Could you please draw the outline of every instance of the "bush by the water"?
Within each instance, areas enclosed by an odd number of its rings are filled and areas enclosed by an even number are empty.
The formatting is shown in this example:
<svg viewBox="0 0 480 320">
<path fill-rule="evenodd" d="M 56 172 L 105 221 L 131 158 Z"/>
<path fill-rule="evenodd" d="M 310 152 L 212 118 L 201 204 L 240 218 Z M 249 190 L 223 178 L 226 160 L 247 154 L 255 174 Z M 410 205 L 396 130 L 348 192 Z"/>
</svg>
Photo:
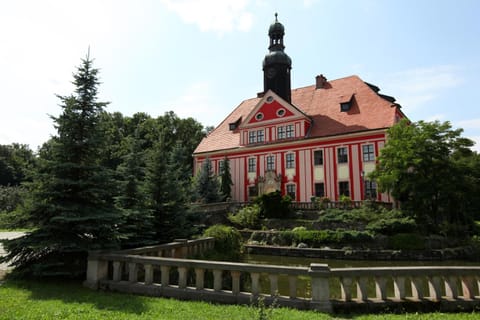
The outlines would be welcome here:
<svg viewBox="0 0 480 320">
<path fill-rule="evenodd" d="M 391 211 L 380 212 L 376 218 L 369 222 L 366 228 L 368 230 L 378 234 L 391 235 L 402 233 L 410 233 L 416 231 L 416 224 L 414 219 L 404 214 L 398 210 L 389 210 Z"/>
<path fill-rule="evenodd" d="M 259 231 L 252 233 L 250 240 L 253 241 L 272 245 L 287 246 L 295 246 L 301 243 L 303 243 L 311 247 L 316 247 L 316 248 L 328 245 L 347 246 L 354 244 L 363 244 L 373 241 L 373 235 L 370 233 L 365 231 L 347 230 L 306 230 L 300 227 L 290 231 Z"/>
<path fill-rule="evenodd" d="M 205 230 L 203 236 L 208 237 L 215 237 L 215 244 L 214 251 L 209 254 L 209 257 L 214 258 L 219 260 L 223 260 L 236 261 L 240 255 L 242 240 L 241 235 L 238 230 L 232 227 L 223 225 L 214 225 Z"/>
<path fill-rule="evenodd" d="M 241 209 L 235 214 L 229 214 L 228 219 L 234 224 L 244 228 L 256 229 L 260 227 L 260 206 L 257 204 L 252 204 L 254 205 L 247 206 Z"/>
</svg>

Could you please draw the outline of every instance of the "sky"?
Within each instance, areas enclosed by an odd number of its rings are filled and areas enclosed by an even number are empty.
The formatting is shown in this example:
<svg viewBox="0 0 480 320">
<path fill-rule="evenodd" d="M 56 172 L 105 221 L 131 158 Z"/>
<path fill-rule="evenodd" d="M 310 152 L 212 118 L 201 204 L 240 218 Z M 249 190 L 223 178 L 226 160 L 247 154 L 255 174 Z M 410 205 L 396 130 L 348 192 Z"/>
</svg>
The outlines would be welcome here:
<svg viewBox="0 0 480 320">
<path fill-rule="evenodd" d="M 337 0 L 142 0 L 0 0 L 0 144 L 20 143 L 27 144 L 34 150 L 56 133 L 51 117 L 61 114 L 58 96 L 73 93 L 72 76 L 89 50 L 100 76 L 99 101 L 109 101 L 108 112 L 122 112 L 126 117 L 141 111 L 156 117 L 173 110 L 180 118 L 192 117 L 205 126 L 216 126 L 243 100 L 254 97 L 263 89 L 262 61 L 268 50 L 268 29 L 277 11 L 279 20 L 285 27 L 285 52 L 292 58 L 292 89 L 315 84 L 315 75 L 323 74 L 330 80 L 357 75 L 365 81 L 377 85 L 383 94 L 394 96 L 411 121 L 450 121 L 454 128 L 464 128 L 463 135 L 477 142 L 474 149 L 480 151 L 480 104 L 477 100 L 480 87 L 480 22 L 477 16 L 480 11 L 480 0 Z"/>
</svg>

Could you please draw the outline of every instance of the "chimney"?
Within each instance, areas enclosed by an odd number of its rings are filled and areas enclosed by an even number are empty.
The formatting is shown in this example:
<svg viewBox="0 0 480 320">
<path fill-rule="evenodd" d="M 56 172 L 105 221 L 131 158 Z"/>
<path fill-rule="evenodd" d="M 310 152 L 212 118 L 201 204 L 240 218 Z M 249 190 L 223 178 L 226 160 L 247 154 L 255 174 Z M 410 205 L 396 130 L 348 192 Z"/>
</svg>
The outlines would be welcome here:
<svg viewBox="0 0 480 320">
<path fill-rule="evenodd" d="M 327 83 L 327 79 L 326 78 L 322 73 L 321 75 L 317 75 L 315 79 L 316 79 L 316 89 L 319 89 L 324 88 L 325 84 Z"/>
</svg>

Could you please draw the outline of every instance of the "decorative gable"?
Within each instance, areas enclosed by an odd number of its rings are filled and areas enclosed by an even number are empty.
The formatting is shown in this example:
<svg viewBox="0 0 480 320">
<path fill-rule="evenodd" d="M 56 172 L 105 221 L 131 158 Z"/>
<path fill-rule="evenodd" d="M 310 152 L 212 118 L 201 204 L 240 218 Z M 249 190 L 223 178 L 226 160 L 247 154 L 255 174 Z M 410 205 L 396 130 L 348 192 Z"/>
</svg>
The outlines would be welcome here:
<svg viewBox="0 0 480 320">
<path fill-rule="evenodd" d="M 240 129 L 257 126 L 269 125 L 276 122 L 295 121 L 295 120 L 304 119 L 310 122 L 310 119 L 305 114 L 295 107 L 284 100 L 272 91 L 269 89 L 249 114 L 240 126 Z"/>
</svg>

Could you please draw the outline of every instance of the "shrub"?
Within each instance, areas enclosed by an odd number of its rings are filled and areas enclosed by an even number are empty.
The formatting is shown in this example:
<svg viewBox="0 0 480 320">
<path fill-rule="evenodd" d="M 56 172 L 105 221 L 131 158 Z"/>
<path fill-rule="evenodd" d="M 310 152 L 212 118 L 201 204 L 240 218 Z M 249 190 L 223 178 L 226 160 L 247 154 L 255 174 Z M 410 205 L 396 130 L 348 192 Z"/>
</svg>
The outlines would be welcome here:
<svg viewBox="0 0 480 320">
<path fill-rule="evenodd" d="M 24 203 L 24 198 L 28 195 L 27 191 L 24 187 L 18 186 L 0 186 L 0 228 L 21 228 L 27 226 L 26 222 L 27 218 L 23 212 L 22 207 Z"/>
<path fill-rule="evenodd" d="M 267 218 L 286 218 L 290 215 L 291 211 L 290 206 L 292 199 L 288 196 L 282 196 L 279 190 L 266 194 L 264 194 L 256 199 L 256 203 L 260 206 L 260 213 L 262 217 Z"/>
<path fill-rule="evenodd" d="M 392 235 L 400 233 L 408 233 L 416 230 L 416 224 L 414 219 L 405 215 L 399 210 L 392 210 L 380 214 L 366 226 L 366 229 L 375 233 L 387 235 Z"/>
<path fill-rule="evenodd" d="M 215 241 L 214 252 L 210 253 L 209 257 L 210 256 L 220 260 L 229 260 L 234 261 L 239 257 L 241 248 L 241 234 L 234 228 L 229 226 L 221 225 L 214 225 L 205 230 L 203 235 L 206 237 L 214 237 Z"/>
<path fill-rule="evenodd" d="M 294 228 L 291 230 L 294 232 L 306 231 L 307 229 L 303 226 L 299 226 Z"/>
<path fill-rule="evenodd" d="M 328 244 L 342 244 L 363 243 L 373 240 L 373 236 L 369 232 L 361 231 L 332 230 L 305 230 L 300 229 L 296 230 L 280 232 L 277 238 L 284 244 L 291 245 L 299 243 L 304 243 L 311 247 L 319 247 Z"/>
<path fill-rule="evenodd" d="M 253 204 L 253 205 L 245 207 L 241 209 L 235 214 L 229 214 L 228 219 L 233 223 L 243 228 L 247 228 L 256 229 L 260 227 L 260 206 L 257 204 Z"/>
</svg>

